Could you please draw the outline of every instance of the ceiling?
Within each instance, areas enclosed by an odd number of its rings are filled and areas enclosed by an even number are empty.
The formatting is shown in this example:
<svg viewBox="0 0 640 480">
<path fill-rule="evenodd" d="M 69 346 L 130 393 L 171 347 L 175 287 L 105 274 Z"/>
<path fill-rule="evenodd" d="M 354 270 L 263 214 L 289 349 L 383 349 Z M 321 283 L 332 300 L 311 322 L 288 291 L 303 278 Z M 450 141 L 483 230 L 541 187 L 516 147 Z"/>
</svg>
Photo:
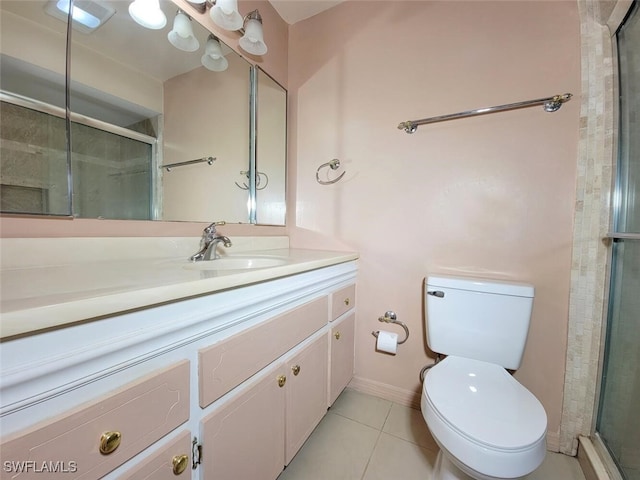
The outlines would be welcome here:
<svg viewBox="0 0 640 480">
<path fill-rule="evenodd" d="M 313 16 L 334 6 L 340 4 L 344 0 L 269 0 L 280 16 L 290 25 L 294 24 L 300 21 Z"/>
</svg>

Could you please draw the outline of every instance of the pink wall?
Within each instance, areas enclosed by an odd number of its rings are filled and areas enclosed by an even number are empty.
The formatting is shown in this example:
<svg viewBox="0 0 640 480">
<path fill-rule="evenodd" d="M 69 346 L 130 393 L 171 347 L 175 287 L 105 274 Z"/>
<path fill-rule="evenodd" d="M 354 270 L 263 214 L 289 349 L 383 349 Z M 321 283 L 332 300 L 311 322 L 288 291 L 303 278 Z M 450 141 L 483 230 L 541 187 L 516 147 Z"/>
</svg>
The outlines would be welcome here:
<svg viewBox="0 0 640 480">
<path fill-rule="evenodd" d="M 289 36 L 290 149 L 290 234 L 293 247 L 350 248 L 361 252 L 358 292 L 356 375 L 365 383 L 386 385 L 403 393 L 420 391 L 419 370 L 434 357 L 427 351 L 423 321 L 422 279 L 431 272 L 468 274 L 529 282 L 536 286 L 535 305 L 525 359 L 516 377 L 542 401 L 549 415 L 550 448 L 559 431 L 566 346 L 570 266 L 580 100 L 580 35 L 576 2 L 381 2 L 351 1 L 290 27 Z M 567 92 L 576 96 L 558 112 L 550 115 L 538 107 L 421 127 L 411 136 L 395 128 L 402 121 L 539 98 Z M 375 340 L 370 332 L 383 327 L 376 319 L 391 309 L 408 325 L 412 336 L 395 357 L 375 352 Z M 347 175 L 333 186 L 320 186 L 315 179 L 315 168 L 335 157 L 341 160 Z"/>
</svg>

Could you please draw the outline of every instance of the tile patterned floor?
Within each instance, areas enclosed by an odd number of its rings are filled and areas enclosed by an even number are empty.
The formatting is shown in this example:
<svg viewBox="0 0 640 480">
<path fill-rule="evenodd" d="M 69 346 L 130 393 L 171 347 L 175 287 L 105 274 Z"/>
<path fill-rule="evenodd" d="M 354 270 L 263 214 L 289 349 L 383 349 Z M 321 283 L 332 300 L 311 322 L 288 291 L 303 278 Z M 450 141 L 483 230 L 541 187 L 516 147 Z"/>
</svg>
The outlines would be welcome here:
<svg viewBox="0 0 640 480">
<path fill-rule="evenodd" d="M 277 479 L 282 480 L 430 480 L 438 449 L 427 428 L 420 411 L 347 388 L 341 395 L 289 465 Z M 548 453 L 542 466 L 526 478 L 530 480 L 585 480 L 576 459 L 560 454 Z"/>
</svg>

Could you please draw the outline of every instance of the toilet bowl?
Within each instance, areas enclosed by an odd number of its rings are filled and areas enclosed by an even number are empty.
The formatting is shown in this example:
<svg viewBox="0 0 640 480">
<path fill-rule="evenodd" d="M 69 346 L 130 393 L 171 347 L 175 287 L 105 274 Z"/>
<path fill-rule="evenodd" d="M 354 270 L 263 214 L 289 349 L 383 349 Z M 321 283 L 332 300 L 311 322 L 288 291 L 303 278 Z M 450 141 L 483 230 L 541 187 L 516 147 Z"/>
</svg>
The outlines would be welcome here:
<svg viewBox="0 0 640 480">
<path fill-rule="evenodd" d="M 490 480 L 519 478 L 532 472 L 542 463 L 546 452 L 545 438 L 547 422 L 546 413 L 538 400 L 506 370 L 519 369 L 523 356 L 531 318 L 535 290 L 533 285 L 502 280 L 434 275 L 425 280 L 425 315 L 427 342 L 432 351 L 447 357 L 430 368 L 424 379 L 421 403 L 423 416 L 440 450 L 434 474 L 435 480 Z"/>
<path fill-rule="evenodd" d="M 424 381 L 421 400 L 422 414 L 435 440 L 441 449 L 434 474 L 436 480 L 488 480 L 521 478 L 536 469 L 544 460 L 546 449 L 545 441 L 547 418 L 543 407 L 535 397 L 501 366 L 483 361 L 454 356 L 449 356 L 429 370 Z"/>
</svg>

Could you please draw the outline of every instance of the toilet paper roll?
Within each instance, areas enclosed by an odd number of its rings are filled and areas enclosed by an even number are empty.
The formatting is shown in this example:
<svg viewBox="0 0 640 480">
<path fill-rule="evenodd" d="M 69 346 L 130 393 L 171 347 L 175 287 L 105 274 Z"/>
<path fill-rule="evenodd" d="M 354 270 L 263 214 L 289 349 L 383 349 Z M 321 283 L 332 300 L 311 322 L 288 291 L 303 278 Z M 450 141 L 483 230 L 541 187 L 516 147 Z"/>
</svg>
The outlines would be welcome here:
<svg viewBox="0 0 640 480">
<path fill-rule="evenodd" d="M 378 332 L 376 347 L 378 351 L 390 353 L 395 355 L 397 351 L 398 338 L 398 334 L 382 330 Z"/>
</svg>

